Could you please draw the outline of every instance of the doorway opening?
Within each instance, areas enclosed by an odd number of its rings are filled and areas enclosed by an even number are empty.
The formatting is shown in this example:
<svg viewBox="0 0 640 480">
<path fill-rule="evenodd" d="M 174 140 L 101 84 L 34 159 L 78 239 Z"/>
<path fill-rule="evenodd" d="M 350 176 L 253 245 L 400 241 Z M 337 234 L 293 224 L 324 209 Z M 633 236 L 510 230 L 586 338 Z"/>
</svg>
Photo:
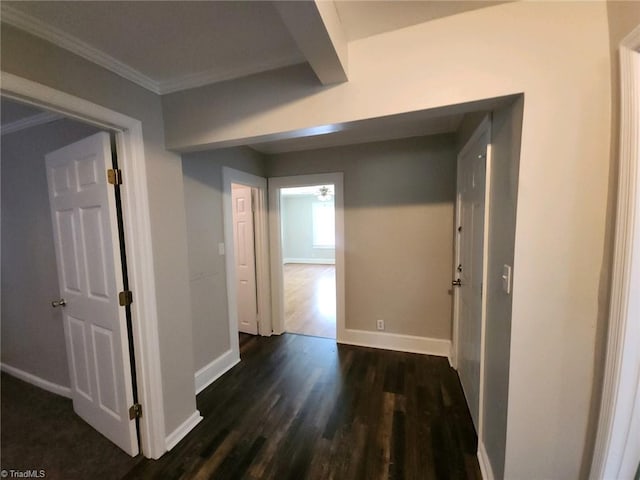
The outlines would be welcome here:
<svg viewBox="0 0 640 480">
<path fill-rule="evenodd" d="M 122 190 L 122 204 L 129 268 L 129 281 L 136 298 L 131 307 L 134 326 L 133 337 L 136 353 L 136 374 L 138 381 L 139 402 L 143 406 L 144 414 L 140 419 L 140 437 L 142 453 L 149 458 L 159 458 L 166 450 L 163 397 L 160 367 L 160 356 L 155 283 L 153 272 L 153 255 L 148 247 L 151 236 L 151 225 L 147 187 L 146 165 L 141 121 L 80 98 L 8 73 L 3 71 L 2 97 L 72 118 L 101 129 L 115 132 L 120 168 L 126 171 L 127 187 Z"/>
<path fill-rule="evenodd" d="M 284 326 L 286 332 L 336 339 L 335 228 L 335 186 L 331 183 L 298 187 L 281 188 L 280 193 L 281 230 L 282 246 L 282 264 L 284 295 Z"/>
<path fill-rule="evenodd" d="M 272 332 L 268 245 L 267 222 L 267 179 L 228 167 L 222 167 L 223 185 L 224 244 L 219 246 L 220 253 L 225 255 L 230 352 L 235 362 L 240 360 L 240 336 L 253 335 L 269 336 Z"/>
<path fill-rule="evenodd" d="M 272 279 L 273 332 L 277 334 L 287 332 L 332 338 L 338 341 L 344 336 L 345 327 L 344 258 L 344 226 L 343 173 L 333 173 L 269 178 L 271 271 Z"/>
<path fill-rule="evenodd" d="M 15 395 L 3 396 L 3 408 L 15 413 L 10 415 L 14 421 L 33 422 L 34 428 L 28 435 L 51 436 L 46 431 L 64 431 L 57 423 L 64 420 L 80 436 L 81 442 L 88 450 L 89 463 L 108 463 L 116 470 L 127 467 L 140 450 L 138 417 L 130 418 L 130 407 L 138 403 L 136 387 L 136 366 L 133 358 L 134 340 L 131 324 L 131 310 L 122 294 L 130 289 L 126 261 L 123 199 L 117 183 L 108 181 L 118 170 L 117 152 L 121 151 L 116 132 L 111 129 L 96 126 L 2 97 L 3 169 L 3 189 L 3 240 L 3 303 L 3 336 L 8 347 L 3 356 L 2 370 L 43 390 L 5 378 Z M 76 465 L 78 455 L 73 454 L 76 443 L 68 444 L 54 433 L 50 443 L 34 442 L 44 448 L 60 452 L 47 467 L 53 471 L 71 462 Z M 4 462 L 28 460 L 23 455 L 33 445 L 25 435 L 15 435 L 9 448 L 3 443 Z M 42 401 L 44 415 L 38 423 L 25 407 L 35 408 Z M 23 397 L 19 392 L 30 391 L 34 393 Z"/>
<path fill-rule="evenodd" d="M 258 328 L 259 320 L 256 270 L 255 227 L 255 205 L 258 192 L 257 188 L 236 183 L 231 183 L 233 228 L 233 244 L 235 265 L 236 301 L 238 317 L 238 332 L 254 335 L 258 334 Z"/>
</svg>

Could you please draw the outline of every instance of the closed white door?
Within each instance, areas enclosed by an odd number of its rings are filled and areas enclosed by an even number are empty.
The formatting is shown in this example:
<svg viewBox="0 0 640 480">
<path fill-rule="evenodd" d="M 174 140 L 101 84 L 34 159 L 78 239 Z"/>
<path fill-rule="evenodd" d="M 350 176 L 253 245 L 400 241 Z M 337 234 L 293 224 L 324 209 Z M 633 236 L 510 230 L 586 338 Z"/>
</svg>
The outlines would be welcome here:
<svg viewBox="0 0 640 480">
<path fill-rule="evenodd" d="M 456 299 L 458 316 L 457 361 L 458 372 L 472 417 L 477 429 L 479 410 L 481 346 L 482 323 L 483 253 L 485 200 L 486 160 L 488 134 L 483 134 L 470 142 L 463 150 L 458 158 L 457 196 L 458 195 L 457 261 L 456 272 L 459 283 Z"/>
<path fill-rule="evenodd" d="M 256 279 L 255 244 L 252 191 L 251 187 L 236 184 L 232 184 L 233 223 L 234 231 L 234 245 L 236 276 L 236 285 L 238 320 L 238 328 L 241 333 L 258 334 L 257 300 Z"/>
<path fill-rule="evenodd" d="M 106 437 L 132 456 L 139 454 L 135 421 L 129 419 L 129 408 L 133 402 L 133 396 L 125 308 L 119 305 L 119 294 L 123 285 L 122 267 L 118 242 L 114 240 L 117 233 L 117 216 L 113 187 L 107 183 L 107 169 L 111 168 L 111 151 L 109 134 L 102 132 L 46 155 L 46 165 L 60 292 L 57 308 L 62 308 L 73 404 L 76 413 Z"/>
</svg>

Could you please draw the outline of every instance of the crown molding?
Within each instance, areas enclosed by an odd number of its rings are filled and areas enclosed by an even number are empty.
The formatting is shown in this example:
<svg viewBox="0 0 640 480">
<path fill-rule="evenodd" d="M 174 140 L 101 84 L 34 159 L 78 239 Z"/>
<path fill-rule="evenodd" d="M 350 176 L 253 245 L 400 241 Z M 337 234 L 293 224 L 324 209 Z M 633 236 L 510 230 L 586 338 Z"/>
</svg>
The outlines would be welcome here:
<svg viewBox="0 0 640 480">
<path fill-rule="evenodd" d="M 1 18 L 3 22 L 41 38 L 99 65 L 116 74 L 156 94 L 160 94 L 158 83 L 152 79 L 131 67 L 96 48 L 65 32 L 2 2 L 1 11 Z"/>
<path fill-rule="evenodd" d="M 299 54 L 278 57 L 262 63 L 250 65 L 238 68 L 223 70 L 216 68 L 202 72 L 176 77 L 159 83 L 159 90 L 161 95 L 203 86 L 206 85 L 239 78 L 259 73 L 284 67 L 306 62 L 306 58 Z"/>
<path fill-rule="evenodd" d="M 1 9 L 1 21 L 45 40 L 82 57 L 156 94 L 161 95 L 233 79 L 305 62 L 306 58 L 301 54 L 289 55 L 276 58 L 269 61 L 238 68 L 223 70 L 216 68 L 192 74 L 182 75 L 162 81 L 156 81 L 106 53 L 67 33 L 13 7 L 2 2 Z"/>
<path fill-rule="evenodd" d="M 1 135 L 4 135 L 51 122 L 63 118 L 63 116 L 59 114 L 51 112 L 44 112 L 39 114 L 34 115 L 2 125 L 1 130 Z"/>
</svg>

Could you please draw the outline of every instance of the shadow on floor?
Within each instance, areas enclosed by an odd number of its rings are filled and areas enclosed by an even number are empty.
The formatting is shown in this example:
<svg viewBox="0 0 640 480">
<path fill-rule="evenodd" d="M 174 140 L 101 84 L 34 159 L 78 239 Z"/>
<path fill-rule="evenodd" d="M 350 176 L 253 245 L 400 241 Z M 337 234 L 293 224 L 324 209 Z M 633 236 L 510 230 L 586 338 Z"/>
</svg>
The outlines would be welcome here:
<svg viewBox="0 0 640 480">
<path fill-rule="evenodd" d="M 3 470 L 44 470 L 47 479 L 119 479 L 142 460 L 142 456 L 132 458 L 100 434 L 74 413 L 71 400 L 51 393 L 2 373 L 1 378 L 1 432 L 0 436 L 1 450 L 0 465 Z"/>
</svg>

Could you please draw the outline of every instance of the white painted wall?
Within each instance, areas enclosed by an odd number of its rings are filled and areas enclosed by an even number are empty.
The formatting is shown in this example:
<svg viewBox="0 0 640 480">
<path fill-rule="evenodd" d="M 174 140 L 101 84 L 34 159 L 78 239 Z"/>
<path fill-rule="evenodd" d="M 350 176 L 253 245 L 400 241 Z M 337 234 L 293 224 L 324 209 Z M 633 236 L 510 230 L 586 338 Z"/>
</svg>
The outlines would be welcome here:
<svg viewBox="0 0 640 480">
<path fill-rule="evenodd" d="M 607 5 L 603 2 L 511 2 L 438 20 L 352 42 L 349 47 L 349 83 L 321 88 L 308 68 L 302 65 L 236 81 L 163 96 L 167 144 L 176 150 L 229 143 L 316 126 L 437 107 L 521 92 L 525 95 L 516 233 L 511 360 L 505 478 L 577 478 L 583 458 L 593 383 L 594 359 L 604 245 L 610 153 L 610 59 Z"/>
<path fill-rule="evenodd" d="M 1 66 L 2 70 L 88 100 L 142 121 L 150 210 L 153 254 L 160 343 L 161 368 L 166 433 L 170 434 L 196 411 L 193 375 L 193 346 L 189 292 L 185 211 L 180 157 L 165 150 L 161 103 L 159 97 L 100 67 L 38 38 L 3 24 L 1 32 Z"/>
<path fill-rule="evenodd" d="M 2 285 L 1 359 L 3 364 L 64 387 L 70 387 L 70 383 L 61 309 L 53 309 L 50 302 L 59 298 L 59 290 L 44 155 L 96 133 L 96 128 L 68 120 L 60 120 L 55 122 L 20 131 L 2 136 L 1 147 L 2 167 L 2 209 L 1 213 L 2 229 Z"/>
</svg>

